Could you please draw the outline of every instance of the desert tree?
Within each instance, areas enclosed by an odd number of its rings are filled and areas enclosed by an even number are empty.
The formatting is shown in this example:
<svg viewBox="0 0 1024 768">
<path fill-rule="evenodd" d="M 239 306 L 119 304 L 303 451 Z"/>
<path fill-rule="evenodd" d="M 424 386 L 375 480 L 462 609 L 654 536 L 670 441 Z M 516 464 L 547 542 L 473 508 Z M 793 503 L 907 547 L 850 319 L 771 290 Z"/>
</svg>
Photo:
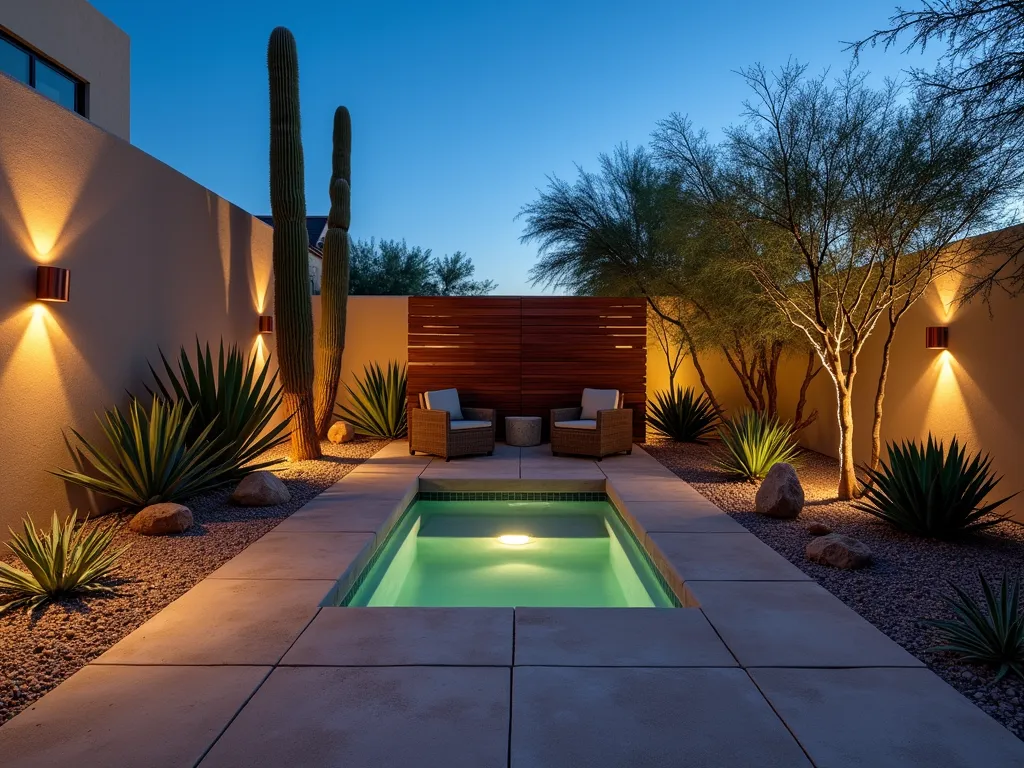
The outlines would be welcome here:
<svg viewBox="0 0 1024 768">
<path fill-rule="evenodd" d="M 974 119 L 1014 123 L 1018 129 L 1024 129 L 1024 0 L 925 0 L 919 8 L 907 10 L 899 6 L 889 20 L 889 26 L 851 45 L 856 56 L 867 46 L 881 45 L 887 49 L 904 43 L 905 53 L 917 48 L 924 51 L 929 44 L 946 46 L 934 71 L 918 68 L 911 69 L 912 76 L 936 97 L 956 100 L 962 104 Z"/>
<path fill-rule="evenodd" d="M 697 342 L 691 329 L 695 309 L 676 291 L 668 291 L 654 276 L 663 275 L 674 258 L 663 239 L 667 218 L 667 190 L 663 175 L 648 152 L 642 147 L 633 149 L 621 144 L 612 154 L 599 156 L 599 173 L 588 172 L 577 166 L 578 177 L 574 184 L 552 175 L 537 200 L 524 206 L 516 217 L 526 220 L 521 241 L 539 245 L 539 258 L 530 273 L 533 284 L 557 288 L 579 295 L 624 295 L 645 297 L 651 310 L 663 321 L 671 324 L 681 336 L 702 385 L 716 411 L 722 411 L 701 364 Z M 670 299 L 658 301 L 667 294 Z"/>
<path fill-rule="evenodd" d="M 664 356 L 670 389 L 674 389 L 677 374 L 686 356 L 685 341 L 679 328 L 649 307 L 647 314 L 648 320 L 649 338 L 653 338 L 655 344 Z M 666 307 L 669 313 L 674 314 L 678 313 L 678 308 Z"/>
<path fill-rule="evenodd" d="M 598 173 L 579 170 L 575 184 L 553 177 L 537 199 L 519 212 L 526 223 L 522 240 L 539 244 L 540 258 L 530 273 L 534 283 L 557 287 L 579 294 L 644 296 L 655 318 L 654 331 L 671 329 L 689 356 L 702 385 L 716 411 L 723 411 L 705 372 L 701 356 L 710 352 L 723 354 L 730 363 L 752 408 L 776 415 L 778 363 L 793 334 L 790 325 L 780 321 L 776 307 L 764 299 L 759 284 L 733 263 L 728 233 L 721 232 L 696 199 L 682 192 L 647 149 L 619 146 L 612 154 L 600 156 Z M 670 353 L 663 345 L 671 371 L 674 367 Z"/>
<path fill-rule="evenodd" d="M 911 68 L 910 73 L 932 98 L 951 102 L 960 107 L 967 123 L 979 123 L 984 131 L 993 127 L 1007 144 L 1004 148 L 1019 153 L 1024 163 L 1024 0 L 928 0 L 916 8 L 897 8 L 887 26 L 850 46 L 856 56 L 866 47 L 880 45 L 887 49 L 902 45 L 904 52 L 940 45 L 943 49 L 935 69 Z M 1024 291 L 1024 264 L 1020 258 L 1024 245 L 1017 235 L 998 245 L 999 254 L 993 257 L 965 283 L 962 302 L 979 295 L 987 300 L 995 288 L 1014 296 Z"/>
<path fill-rule="evenodd" d="M 474 280 L 475 266 L 471 259 L 461 251 L 457 251 L 453 254 L 434 258 L 431 263 L 431 275 L 427 282 L 426 288 L 429 295 L 448 296 L 480 296 L 492 293 L 498 287 L 492 280 Z"/>
<path fill-rule="evenodd" d="M 459 251 L 450 256 L 433 257 L 431 249 L 408 245 L 405 241 L 389 240 L 355 240 L 352 245 L 351 280 L 350 292 L 354 295 L 484 295 L 493 291 L 497 285 L 491 280 L 474 280 L 475 268 L 471 258 Z"/>
<path fill-rule="evenodd" d="M 805 335 L 834 384 L 840 430 L 838 497 L 850 499 L 858 490 L 853 451 L 853 395 L 861 353 L 881 322 L 886 328 L 872 433 L 879 441 L 889 350 L 900 320 L 934 280 L 952 271 L 966 269 L 986 254 L 959 242 L 996 224 L 1020 178 L 998 134 L 977 130 L 967 132 L 961 111 L 918 90 L 908 93 L 892 82 L 879 91 L 867 87 L 862 76 L 850 70 L 833 83 L 827 76 L 808 78 L 804 67 L 791 63 L 773 74 L 758 66 L 742 72 L 754 95 L 746 105 L 746 122 L 729 130 L 723 145 L 713 145 L 680 117 L 664 127 L 666 141 L 674 140 L 678 170 L 683 182 L 732 224 L 739 240 L 768 226 L 785 239 L 786 248 L 760 249 L 755 240 L 740 250 L 752 275 L 791 324 Z"/>
</svg>

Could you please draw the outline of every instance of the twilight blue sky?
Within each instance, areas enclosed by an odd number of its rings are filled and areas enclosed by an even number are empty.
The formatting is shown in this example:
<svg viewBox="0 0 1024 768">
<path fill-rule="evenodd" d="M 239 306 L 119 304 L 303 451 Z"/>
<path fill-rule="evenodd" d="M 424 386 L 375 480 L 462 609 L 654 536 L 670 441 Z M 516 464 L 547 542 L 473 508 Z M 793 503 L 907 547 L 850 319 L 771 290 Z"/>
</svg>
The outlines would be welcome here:
<svg viewBox="0 0 1024 768">
<path fill-rule="evenodd" d="M 268 213 L 268 106 L 265 45 L 273 26 L 288 26 L 298 38 L 308 213 L 327 213 L 332 113 L 338 104 L 348 105 L 353 117 L 353 237 L 402 238 L 440 254 L 463 250 L 476 261 L 478 277 L 495 279 L 504 294 L 537 292 L 526 280 L 536 249 L 518 243 L 522 224 L 513 220 L 522 205 L 534 199 L 547 174 L 575 177 L 574 162 L 592 168 L 597 155 L 621 142 L 644 143 L 658 120 L 677 110 L 715 135 L 738 118 L 746 88 L 733 70 L 759 61 L 773 68 L 794 56 L 814 69 L 842 70 L 850 59 L 841 41 L 864 36 L 885 23 L 897 0 L 774 0 L 702 0 L 540 0 L 453 2 L 374 0 L 178 0 L 174 3 L 92 0 L 93 4 L 129 34 L 132 41 L 132 143 L 252 213 Z M 922 58 L 873 50 L 861 62 L 877 83 Z"/>
</svg>

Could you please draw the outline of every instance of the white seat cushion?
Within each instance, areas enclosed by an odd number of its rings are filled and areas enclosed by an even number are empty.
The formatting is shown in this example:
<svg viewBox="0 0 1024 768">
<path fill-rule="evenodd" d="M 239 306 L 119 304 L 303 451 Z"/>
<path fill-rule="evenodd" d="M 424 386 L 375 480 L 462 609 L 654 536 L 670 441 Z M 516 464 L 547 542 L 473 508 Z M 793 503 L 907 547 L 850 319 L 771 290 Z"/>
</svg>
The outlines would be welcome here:
<svg viewBox="0 0 1024 768">
<path fill-rule="evenodd" d="M 596 419 L 581 419 L 579 420 L 561 421 L 555 422 L 555 426 L 560 428 L 579 429 L 596 430 L 597 426 Z"/>
<path fill-rule="evenodd" d="M 584 388 L 582 398 L 582 406 L 581 419 L 588 420 L 596 419 L 598 411 L 616 409 L 618 405 L 619 398 L 619 394 L 618 390 L 604 390 Z"/>
<path fill-rule="evenodd" d="M 424 401 L 427 409 L 432 410 L 447 411 L 450 415 L 452 421 L 462 420 L 463 416 L 457 390 L 453 388 L 443 390 L 424 392 Z"/>
<path fill-rule="evenodd" d="M 450 428 L 453 430 L 457 430 L 490 427 L 492 422 L 481 420 L 458 420 L 452 419 L 450 423 Z"/>
</svg>

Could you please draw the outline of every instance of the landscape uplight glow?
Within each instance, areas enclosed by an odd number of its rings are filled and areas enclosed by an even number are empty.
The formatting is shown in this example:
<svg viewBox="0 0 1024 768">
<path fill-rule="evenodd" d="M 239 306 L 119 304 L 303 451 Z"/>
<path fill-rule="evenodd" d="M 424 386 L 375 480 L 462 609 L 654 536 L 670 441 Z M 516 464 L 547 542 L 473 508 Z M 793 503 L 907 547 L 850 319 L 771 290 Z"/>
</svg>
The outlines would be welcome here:
<svg viewBox="0 0 1024 768">
<path fill-rule="evenodd" d="M 530 536 L 523 534 L 505 534 L 498 537 L 499 542 L 505 545 L 514 546 L 519 546 L 527 544 L 530 540 Z"/>
</svg>

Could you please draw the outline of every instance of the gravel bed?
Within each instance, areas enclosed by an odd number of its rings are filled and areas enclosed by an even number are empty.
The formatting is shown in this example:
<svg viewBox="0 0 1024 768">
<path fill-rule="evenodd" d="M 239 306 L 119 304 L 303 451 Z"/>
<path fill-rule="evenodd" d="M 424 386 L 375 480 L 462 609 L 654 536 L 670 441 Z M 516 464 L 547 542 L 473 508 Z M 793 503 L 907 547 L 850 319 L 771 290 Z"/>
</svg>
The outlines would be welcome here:
<svg viewBox="0 0 1024 768">
<path fill-rule="evenodd" d="M 387 440 L 361 438 L 342 445 L 323 442 L 323 459 L 283 465 L 274 470 L 290 490 L 291 500 L 287 504 L 260 508 L 233 507 L 229 502 L 231 486 L 191 498 L 184 503 L 194 512 L 195 525 L 181 536 L 143 537 L 124 527 L 116 537 L 114 547 L 128 546 L 116 572 L 118 591 L 112 595 L 59 601 L 31 613 L 19 609 L 0 617 L 0 723 L 5 722 L 149 619 L 208 575 L 386 445 Z M 4 548 L 4 561 L 15 563 L 13 555 Z M 267 456 L 284 456 L 285 447 L 280 447 Z"/>
<path fill-rule="evenodd" d="M 836 459 L 812 452 L 804 452 L 797 470 L 807 498 L 804 509 L 796 521 L 775 520 L 754 513 L 756 485 L 735 481 L 715 469 L 715 447 L 659 441 L 644 445 L 644 449 L 757 536 L 931 668 L 939 676 L 1024 740 L 1024 681 L 1009 675 L 996 683 L 994 670 L 960 661 L 948 653 L 927 651 L 938 642 L 932 630 L 921 623 L 922 618 L 952 618 L 952 613 L 939 596 L 950 593 L 947 582 L 953 582 L 980 597 L 978 570 L 996 581 L 1004 573 L 1020 573 L 1024 566 L 1024 526 L 1009 522 L 999 524 L 988 533 L 957 542 L 941 542 L 907 535 L 835 498 L 839 467 Z M 835 531 L 858 539 L 870 547 L 875 561 L 862 570 L 849 571 L 808 562 L 803 551 L 812 538 L 804 528 L 811 521 L 820 521 Z M 1019 497 L 1009 503 L 1024 503 Z"/>
</svg>

